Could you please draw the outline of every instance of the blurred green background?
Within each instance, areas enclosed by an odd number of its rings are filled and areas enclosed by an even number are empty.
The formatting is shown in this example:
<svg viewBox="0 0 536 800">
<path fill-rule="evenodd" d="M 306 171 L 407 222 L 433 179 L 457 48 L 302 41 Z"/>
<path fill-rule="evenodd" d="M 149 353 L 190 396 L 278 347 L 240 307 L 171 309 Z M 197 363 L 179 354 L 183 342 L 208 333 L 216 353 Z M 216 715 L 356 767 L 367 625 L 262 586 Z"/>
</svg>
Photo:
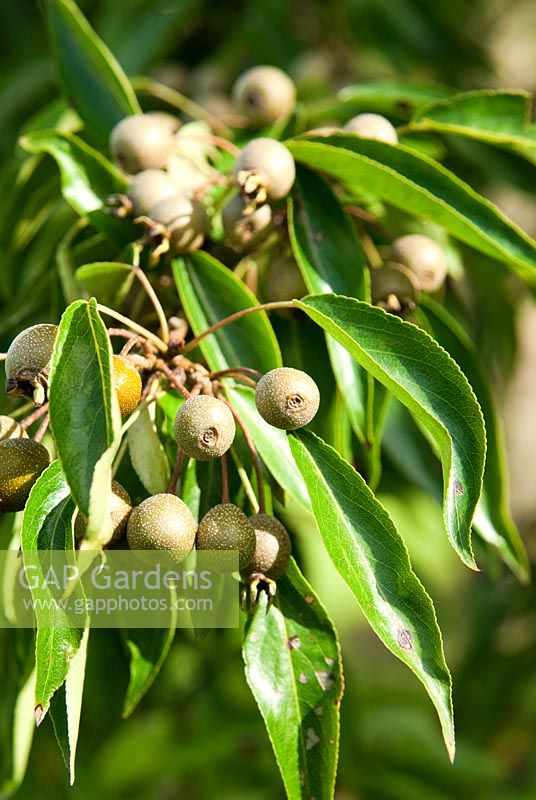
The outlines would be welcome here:
<svg viewBox="0 0 536 800">
<path fill-rule="evenodd" d="M 327 564 L 314 530 L 302 526 L 298 555 L 340 630 L 346 677 L 337 800 L 533 800 L 536 796 L 536 593 L 533 587 L 522 587 L 479 553 L 484 572 L 472 575 L 457 562 L 442 532 L 441 509 L 435 500 L 404 479 L 396 465 L 407 457 L 402 441 L 393 441 L 388 451 L 380 495 L 407 540 L 416 570 L 432 595 L 444 633 L 447 659 L 453 672 L 458 751 L 455 766 L 449 765 L 432 707 L 416 680 L 372 635 L 342 582 Z M 533 89 L 536 82 L 536 6 L 533 1 L 483 0 L 335 0 L 258 0 L 254 2 L 191 0 L 86 0 L 79 5 L 130 75 L 150 74 L 209 107 L 222 108 L 233 80 L 244 68 L 257 63 L 273 63 L 291 72 L 303 100 L 320 101 L 346 84 L 379 79 L 431 81 L 462 89 L 499 86 Z M 284 795 L 264 728 L 243 677 L 239 632 L 213 632 L 199 644 L 180 633 L 160 677 L 129 721 L 120 720 L 129 660 L 119 634 L 100 630 L 92 633 L 75 787 L 70 788 L 49 720 L 37 732 L 20 798 L 85 798 L 266 800 Z M 506 413 L 514 511 L 532 555 L 536 555 L 536 433 L 534 423 L 536 314 L 532 297 L 510 282 L 507 295 L 500 279 L 489 286 L 490 304 L 509 305 L 498 332 L 480 332 L 485 359 L 495 362 L 496 347 L 504 349 L 495 380 Z M 57 93 L 42 18 L 35 0 L 0 1 L 0 156 L 11 158 L 21 125 Z M 528 232 L 536 231 L 534 188 L 517 169 L 508 174 L 481 150 L 477 160 L 470 149 L 457 153 L 464 177 L 491 197 Z M 292 528 L 298 522 L 290 512 L 288 522 Z"/>
</svg>

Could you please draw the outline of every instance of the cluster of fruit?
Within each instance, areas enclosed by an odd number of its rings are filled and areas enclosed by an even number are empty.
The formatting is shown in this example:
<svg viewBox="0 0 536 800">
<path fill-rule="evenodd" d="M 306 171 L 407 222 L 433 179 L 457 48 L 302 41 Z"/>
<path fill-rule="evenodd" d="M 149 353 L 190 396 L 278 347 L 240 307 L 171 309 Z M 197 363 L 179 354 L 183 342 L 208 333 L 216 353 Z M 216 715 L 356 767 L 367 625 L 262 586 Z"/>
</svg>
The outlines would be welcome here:
<svg viewBox="0 0 536 800">
<path fill-rule="evenodd" d="M 284 527 L 276 518 L 265 513 L 261 504 L 260 513 L 249 518 L 227 498 L 208 512 L 197 525 L 189 508 L 175 493 L 175 486 L 171 484 L 169 492 L 151 496 L 134 509 L 127 490 L 113 480 L 111 507 L 111 537 L 107 544 L 115 545 L 127 535 L 123 545 L 135 550 L 173 550 L 175 560 L 184 560 L 195 545 L 198 550 L 236 550 L 239 555 L 239 567 L 244 576 L 273 580 L 284 572 L 291 553 L 290 539 Z M 236 428 L 232 407 L 227 401 L 208 393 L 191 393 L 183 386 L 182 392 L 186 397 L 175 418 L 174 431 L 178 450 L 177 463 L 184 456 L 203 461 L 225 457 L 235 438 Z M 0 507 L 2 513 L 23 510 L 33 485 L 50 462 L 49 452 L 40 441 L 39 430 L 34 439 L 27 438 L 26 427 L 37 418 L 34 411 L 22 424 L 7 416 L 0 417 Z M 280 429 L 293 430 L 309 423 L 318 410 L 320 399 L 317 386 L 307 374 L 291 368 L 278 368 L 262 376 L 256 384 L 255 397 L 257 409 L 266 422 Z M 14 339 L 6 355 L 6 389 L 8 393 L 32 398 L 40 413 L 45 412 L 52 357 L 58 329 L 56 325 L 40 324 L 26 329 Z M 142 378 L 128 355 L 113 355 L 113 382 L 122 416 L 131 415 L 142 397 Z M 87 528 L 86 519 L 78 511 L 74 523 L 74 534 L 77 541 L 84 539 Z M 210 380 L 203 389 L 210 393 L 219 382 Z M 165 374 L 179 381 L 176 373 L 164 366 Z"/>
</svg>

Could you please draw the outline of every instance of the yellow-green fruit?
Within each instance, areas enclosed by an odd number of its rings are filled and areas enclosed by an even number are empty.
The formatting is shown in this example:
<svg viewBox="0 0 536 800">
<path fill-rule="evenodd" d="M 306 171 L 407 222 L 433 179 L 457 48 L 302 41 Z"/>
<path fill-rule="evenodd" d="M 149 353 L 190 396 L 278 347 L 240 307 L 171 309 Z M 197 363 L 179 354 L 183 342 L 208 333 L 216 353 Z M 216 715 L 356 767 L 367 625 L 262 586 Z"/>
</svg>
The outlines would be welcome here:
<svg viewBox="0 0 536 800">
<path fill-rule="evenodd" d="M 147 169 L 164 169 L 175 145 L 174 133 L 168 120 L 163 118 L 156 114 L 147 114 L 128 116 L 115 125 L 111 133 L 110 140 L 110 150 L 114 161 L 127 173 L 134 174 Z"/>
<path fill-rule="evenodd" d="M 155 205 L 162 200 L 177 193 L 177 188 L 167 172 L 163 170 L 151 169 L 140 172 L 132 178 L 127 190 L 127 195 L 132 204 L 132 213 L 136 216 L 147 216 Z"/>
<path fill-rule="evenodd" d="M 244 571 L 248 575 L 259 573 L 273 579 L 280 577 L 286 569 L 291 555 L 291 543 L 286 529 L 275 517 L 262 513 L 249 518 L 255 530 L 255 549 L 251 560 Z"/>
<path fill-rule="evenodd" d="M 208 460 L 223 456 L 230 448 L 234 440 L 236 429 L 234 418 L 229 408 L 223 401 L 208 395 L 200 395 L 186 400 L 177 413 L 174 425 L 175 437 L 178 445 L 186 455 L 198 460 Z"/>
<path fill-rule="evenodd" d="M 295 162 L 288 149 L 277 140 L 265 137 L 250 140 L 239 154 L 234 166 L 234 171 L 238 185 L 242 192 L 249 196 L 258 194 L 260 189 L 266 194 L 261 200 L 278 200 L 287 196 L 293 185 L 295 178 Z"/>
<path fill-rule="evenodd" d="M 317 413 L 320 401 L 320 397 L 318 387 L 312 378 L 304 372 L 293 368 L 277 368 L 265 374 L 259 381 L 256 388 L 255 399 L 257 409 L 266 422 L 275 427 L 285 430 L 293 430 L 307 425 Z"/>
<path fill-rule="evenodd" d="M 29 439 L 19 438 L 17 439 L 8 439 L 0 442 L 0 508 L 2 512 L 19 511 L 23 509 L 28 498 L 31 488 L 44 470 L 49 465 L 50 459 L 48 451 L 42 444 Z"/>
<path fill-rule="evenodd" d="M 140 376 L 134 365 L 125 357 L 113 355 L 113 376 L 114 386 L 119 404 L 121 414 L 125 416 L 131 413 L 137 406 L 141 398 L 142 384 Z"/>
<path fill-rule="evenodd" d="M 148 498 L 132 511 L 129 518 L 127 529 L 127 535 L 129 546 L 132 550 L 155 550 L 176 551 L 175 556 L 177 561 L 182 561 L 188 556 L 194 544 L 197 527 L 193 516 L 186 504 L 175 495 L 163 493 Z"/>
<path fill-rule="evenodd" d="M 165 227 L 169 233 L 170 253 L 179 254 L 196 250 L 202 245 L 208 226 L 208 219 L 203 204 L 198 200 L 179 194 L 175 194 L 162 200 L 152 207 L 149 213 L 150 218 Z"/>
<path fill-rule="evenodd" d="M 108 543 L 111 544 L 122 538 L 126 531 L 128 521 L 132 508 L 131 498 L 125 488 L 113 479 L 111 487 L 112 491 L 110 510 L 110 515 L 112 523 L 112 532 Z M 87 521 L 79 511 L 75 517 L 74 526 L 74 535 L 77 540 L 84 539 L 87 528 Z"/>
<path fill-rule="evenodd" d="M 269 204 L 264 204 L 251 212 L 247 212 L 247 202 L 242 195 L 237 194 L 226 203 L 222 211 L 222 223 L 227 236 L 233 244 L 252 247 L 269 231 L 272 220 L 272 213 Z"/>
<path fill-rule="evenodd" d="M 343 131 L 353 133 L 362 138 L 370 139 L 385 142 L 391 144 L 398 144 L 398 136 L 396 130 L 389 120 L 380 115 L 371 113 L 357 115 L 349 120 L 343 127 Z"/>
<path fill-rule="evenodd" d="M 233 87 L 232 95 L 238 111 L 246 115 L 253 126 L 259 127 L 271 124 L 290 115 L 294 110 L 296 102 L 296 88 L 291 78 L 284 72 L 276 67 L 262 65 L 248 70 L 239 77 Z"/>
<path fill-rule="evenodd" d="M 416 278 L 405 266 L 392 262 L 388 263 L 371 271 L 371 295 L 372 303 L 390 312 L 404 316 L 407 311 L 415 308 L 419 293 Z"/>
<path fill-rule="evenodd" d="M 54 345 L 58 329 L 56 325 L 48 324 L 37 324 L 24 330 L 15 337 L 8 350 L 5 363 L 6 379 L 6 392 L 15 395 L 23 395 L 32 398 L 37 405 L 42 405 L 46 398 L 46 394 Z"/>
<path fill-rule="evenodd" d="M 270 263 L 265 290 L 265 297 L 268 302 L 275 302 L 286 301 L 303 297 L 308 293 L 299 269 L 293 257 L 289 254 L 284 253 L 280 256 Z"/>
<path fill-rule="evenodd" d="M 3 440 L 19 438 L 27 438 L 27 433 L 17 421 L 8 416 L 0 415 L 0 440 Z"/>
<path fill-rule="evenodd" d="M 240 571 L 247 566 L 252 559 L 255 549 L 255 531 L 250 521 L 241 509 L 230 503 L 224 503 L 211 508 L 200 522 L 196 539 L 196 547 L 200 550 L 229 550 L 238 551 Z"/>
<path fill-rule="evenodd" d="M 445 253 L 438 243 L 426 236 L 417 234 L 411 234 L 397 238 L 392 244 L 392 253 L 394 260 L 406 266 L 415 276 L 422 291 L 427 292 L 437 291 L 445 281 L 447 274 L 447 262 Z"/>
</svg>

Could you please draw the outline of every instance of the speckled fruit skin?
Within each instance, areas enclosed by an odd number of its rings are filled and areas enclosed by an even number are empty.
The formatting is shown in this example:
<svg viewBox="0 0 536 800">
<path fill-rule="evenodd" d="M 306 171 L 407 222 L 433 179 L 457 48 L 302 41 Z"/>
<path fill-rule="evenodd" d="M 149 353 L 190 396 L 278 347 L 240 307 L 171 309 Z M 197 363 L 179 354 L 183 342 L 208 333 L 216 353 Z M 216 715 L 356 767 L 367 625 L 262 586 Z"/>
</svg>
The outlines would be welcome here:
<svg viewBox="0 0 536 800">
<path fill-rule="evenodd" d="M 392 242 L 392 253 L 394 260 L 404 265 L 415 275 L 420 288 L 425 292 L 435 292 L 443 285 L 447 275 L 447 262 L 445 252 L 435 241 L 426 236 L 418 234 L 410 234 L 398 238 Z"/>
<path fill-rule="evenodd" d="M 27 434 L 26 432 L 17 421 L 6 415 L 0 415 L 0 440 L 3 440 L 19 438 L 27 438 Z"/>
<path fill-rule="evenodd" d="M 248 70 L 239 77 L 233 87 L 232 96 L 238 111 L 248 117 L 252 126 L 259 127 L 270 124 L 287 117 L 293 112 L 296 102 L 296 88 L 290 77 L 284 72 L 276 67 L 262 65 Z"/>
<path fill-rule="evenodd" d="M 8 439 L 0 442 L 0 499 L 2 512 L 19 511 L 23 509 L 27 500 L 32 487 L 45 468 L 49 465 L 50 457 L 46 448 L 41 444 L 29 439 L 19 438 L 17 439 Z"/>
<path fill-rule="evenodd" d="M 275 579 L 281 576 L 286 569 L 291 555 L 291 543 L 285 527 L 274 517 L 263 513 L 250 517 L 250 521 L 255 531 L 256 542 L 253 557 L 244 571 L 247 576 L 259 572 L 269 578 Z"/>
<path fill-rule="evenodd" d="M 131 512 L 127 528 L 127 535 L 129 546 L 132 550 L 155 550 L 176 551 L 175 556 L 177 562 L 181 562 L 188 556 L 194 544 L 197 527 L 193 516 L 184 502 L 174 495 L 164 493 L 153 496 L 145 500 Z"/>
<path fill-rule="evenodd" d="M 360 114 L 352 118 L 343 126 L 343 130 L 349 132 L 353 133 L 363 138 L 371 139 L 392 144 L 398 144 L 398 136 L 396 130 L 389 120 L 379 114 Z"/>
<path fill-rule="evenodd" d="M 120 409 L 121 415 L 125 416 L 131 413 L 137 406 L 141 398 L 142 384 L 140 376 L 134 365 L 125 357 L 113 355 L 113 377 L 114 385 Z"/>
<path fill-rule="evenodd" d="M 120 121 L 113 129 L 110 136 L 110 149 L 113 161 L 127 173 L 134 174 L 147 169 L 164 169 L 175 145 L 174 134 L 169 122 L 155 114 L 145 114 L 129 116 Z"/>
<path fill-rule="evenodd" d="M 416 301 L 419 293 L 416 278 L 404 265 L 393 262 L 388 262 L 379 268 L 371 270 L 371 288 L 372 304 L 378 304 L 386 300 L 391 295 L 395 295 L 401 302 L 408 301 Z"/>
<path fill-rule="evenodd" d="M 272 220 L 271 207 L 267 204 L 262 205 L 250 213 L 244 213 L 247 204 L 242 195 L 238 194 L 231 198 L 225 205 L 222 211 L 222 222 L 226 235 L 233 244 L 244 246 L 253 246 L 269 231 Z"/>
<path fill-rule="evenodd" d="M 174 426 L 175 436 L 178 445 L 186 455 L 198 460 L 208 460 L 222 456 L 228 451 L 234 440 L 236 428 L 233 416 L 229 408 L 223 401 L 208 395 L 201 395 L 187 399 L 177 413 Z"/>
<path fill-rule="evenodd" d="M 241 570 L 248 565 L 254 554 L 256 541 L 254 528 L 250 521 L 241 509 L 230 503 L 224 503 L 211 508 L 200 522 L 196 539 L 196 547 L 200 550 L 237 550 L 239 555 L 239 569 Z"/>
<path fill-rule="evenodd" d="M 208 219 L 203 204 L 198 200 L 179 194 L 175 194 L 162 200 L 152 207 L 149 213 L 149 217 L 156 222 L 165 226 L 169 232 L 170 242 L 170 249 L 173 254 L 180 254 L 197 250 L 202 245 L 208 226 Z"/>
<path fill-rule="evenodd" d="M 132 213 L 136 216 L 147 216 L 155 205 L 159 202 L 177 193 L 177 188 L 169 176 L 165 171 L 156 169 L 149 169 L 140 172 L 132 178 L 127 190 L 127 195 L 133 206 Z"/>
<path fill-rule="evenodd" d="M 31 384 L 39 375 L 46 381 L 49 375 L 52 356 L 58 329 L 56 325 L 48 324 L 37 324 L 26 329 L 19 333 L 12 342 L 7 352 L 5 363 L 6 379 L 6 392 L 25 393 L 31 395 L 31 391 L 25 392 L 17 385 Z"/>
<path fill-rule="evenodd" d="M 293 186 L 295 178 L 295 165 L 293 157 L 284 145 L 274 139 L 262 137 L 250 141 L 239 154 L 234 166 L 234 173 L 238 177 L 239 173 L 250 171 L 259 175 L 263 180 L 267 194 L 268 200 L 278 200 L 287 196 Z"/>
<path fill-rule="evenodd" d="M 285 430 L 293 430 L 307 425 L 317 413 L 320 401 L 320 397 L 318 387 L 311 377 L 304 372 L 293 368 L 279 368 L 266 373 L 259 381 L 256 388 L 255 399 L 257 409 L 266 422 L 275 427 Z"/>
<path fill-rule="evenodd" d="M 112 523 L 112 530 L 111 537 L 108 544 L 113 544 L 123 537 L 126 531 L 128 521 L 132 508 L 131 498 L 125 488 L 114 479 L 111 484 L 112 492 L 110 511 Z M 87 528 L 87 521 L 79 511 L 75 517 L 74 526 L 74 533 L 75 539 L 80 540 L 84 538 Z"/>
</svg>

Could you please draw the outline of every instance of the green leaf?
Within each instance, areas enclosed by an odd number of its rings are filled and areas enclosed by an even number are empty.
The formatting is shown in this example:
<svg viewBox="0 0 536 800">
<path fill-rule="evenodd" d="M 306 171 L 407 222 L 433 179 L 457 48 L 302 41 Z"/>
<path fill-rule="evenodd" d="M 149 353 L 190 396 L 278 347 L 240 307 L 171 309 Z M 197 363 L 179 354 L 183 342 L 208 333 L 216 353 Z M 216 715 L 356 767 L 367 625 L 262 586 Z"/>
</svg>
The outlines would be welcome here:
<svg viewBox="0 0 536 800">
<path fill-rule="evenodd" d="M 336 632 L 325 610 L 292 559 L 284 577 L 278 581 L 278 590 L 275 603 L 268 608 L 264 592 L 256 610 L 248 619 L 244 635 L 243 651 L 247 680 L 256 700 L 268 731 L 289 800 L 314 797 L 318 800 L 329 800 L 333 797 L 338 753 L 339 729 L 339 706 L 343 690 L 342 664 Z"/>
<path fill-rule="evenodd" d="M 87 647 L 90 629 L 86 627 L 79 649 L 71 661 L 65 682 L 51 699 L 50 713 L 57 741 L 66 766 L 69 772 L 70 783 L 71 787 L 75 781 L 75 760 L 82 704 L 85 672 L 87 656 Z"/>
<path fill-rule="evenodd" d="M 507 472 L 502 425 L 487 377 L 477 349 L 466 332 L 461 327 L 439 304 L 428 298 L 423 298 L 419 315 L 434 337 L 449 353 L 463 371 L 474 390 L 484 416 L 487 438 L 486 462 L 483 480 L 482 495 L 475 513 L 474 526 L 484 540 L 496 547 L 504 560 L 523 582 L 528 579 L 530 568 L 527 554 L 509 509 Z"/>
<path fill-rule="evenodd" d="M 106 202 L 109 195 L 124 191 L 127 183 L 121 173 L 97 151 L 92 148 L 75 135 L 53 131 L 40 131 L 23 137 L 19 142 L 23 149 L 31 153 L 47 153 L 54 158 L 60 171 L 63 196 L 77 214 L 83 217 L 87 217 L 96 228 L 105 233 L 120 247 L 135 239 L 135 230 L 133 225 L 125 220 L 121 220 L 106 212 Z"/>
<path fill-rule="evenodd" d="M 370 300 L 369 275 L 361 246 L 353 225 L 343 211 L 337 199 L 326 182 L 308 170 L 300 168 L 289 204 L 289 231 L 293 251 L 309 293 L 332 293 L 355 297 L 362 300 Z M 333 370 L 338 386 L 345 401 L 353 428 L 359 440 L 364 443 L 367 438 L 367 421 L 368 399 L 374 390 L 366 373 L 339 343 L 326 336 Z"/>
<path fill-rule="evenodd" d="M 412 569 L 405 544 L 386 511 L 357 472 L 328 445 L 309 431 L 300 431 L 291 440 L 292 451 L 307 484 L 315 517 L 327 551 L 335 566 L 350 588 L 372 628 L 389 650 L 408 666 L 424 685 L 438 713 L 447 750 L 452 761 L 455 747 L 450 675 L 444 658 L 442 641 L 432 601 Z"/>
<path fill-rule="evenodd" d="M 165 492 L 170 478 L 170 466 L 163 445 L 158 434 L 155 422 L 155 409 L 154 404 L 141 412 L 138 418 L 129 430 L 128 439 L 129 454 L 133 466 L 144 487 L 152 495 Z"/>
<path fill-rule="evenodd" d="M 129 717 L 133 712 L 156 678 L 168 654 L 175 635 L 176 617 L 176 611 L 174 611 L 169 628 L 137 629 L 128 631 L 127 644 L 130 655 L 130 678 L 123 708 L 123 717 Z"/>
<path fill-rule="evenodd" d="M 73 302 L 64 313 L 60 323 L 51 370 L 50 401 L 50 415 L 57 451 L 74 499 L 80 510 L 88 519 L 87 539 L 105 541 L 109 524 L 108 506 L 110 501 L 111 465 L 120 438 L 120 415 L 116 396 L 112 382 L 112 355 L 110 342 L 105 326 L 98 313 L 96 301 Z"/>
<path fill-rule="evenodd" d="M 458 135 L 501 146 L 526 148 L 533 151 L 533 158 L 536 163 L 536 138 L 531 137 L 527 129 L 531 119 L 530 94 L 519 90 L 485 90 L 462 93 L 425 106 L 414 114 L 408 127 L 408 132 L 430 130 L 442 133 Z"/>
<path fill-rule="evenodd" d="M 444 511 L 446 531 L 453 546 L 463 562 L 472 568 L 476 568 L 471 547 L 471 523 L 481 491 L 485 457 L 485 431 L 481 410 L 467 379 L 449 355 L 424 331 L 378 308 L 353 299 L 334 296 L 311 296 L 295 303 L 347 348 L 354 358 L 411 411 L 432 441 L 441 459 L 444 479 Z"/>
<path fill-rule="evenodd" d="M 447 87 L 386 80 L 380 80 L 346 86 L 337 93 L 337 99 L 355 108 L 367 111 L 379 111 L 383 113 L 391 113 L 401 116 L 405 116 L 411 108 L 419 108 L 449 95 L 450 91 Z"/>
<path fill-rule="evenodd" d="M 233 313 L 257 305 L 258 301 L 250 291 L 230 270 L 207 253 L 198 252 L 185 259 L 174 260 L 172 265 L 174 278 L 184 307 L 195 334 L 199 333 L 207 327 Z M 266 313 L 260 312 L 245 317 L 207 337 L 200 345 L 200 349 L 213 371 L 225 369 L 229 366 L 246 366 L 265 372 L 282 365 L 278 343 Z"/>
<path fill-rule="evenodd" d="M 88 128 L 102 139 L 106 140 L 114 125 L 127 115 L 141 113 L 135 93 L 117 61 L 93 30 L 73 0 L 44 0 L 48 29 L 57 68 L 65 94 Z"/>
<path fill-rule="evenodd" d="M 59 461 L 54 461 L 42 474 L 31 490 L 25 509 L 21 537 L 21 544 L 25 568 L 32 567 L 36 574 L 44 576 L 46 565 L 38 555 L 38 551 L 57 550 L 74 551 L 72 520 L 75 507 L 70 495 L 69 487 Z M 37 724 L 41 722 L 49 707 L 51 698 L 66 678 L 70 664 L 82 642 L 82 631 L 70 625 L 67 614 L 58 606 L 53 613 L 50 608 L 43 610 L 37 603 L 36 608 L 37 631 L 36 638 L 36 675 L 35 708 Z M 39 580 L 31 590 L 33 600 L 45 603 L 54 597 L 44 580 Z M 54 625 L 50 626 L 52 612 Z"/>
<path fill-rule="evenodd" d="M 134 273 L 131 265 L 118 262 L 98 262 L 85 264 L 77 268 L 75 275 L 76 280 L 80 283 L 90 296 L 96 296 L 101 303 L 115 307 L 120 305 L 130 290 L 134 279 Z"/>
<path fill-rule="evenodd" d="M 442 226 L 454 237 L 483 252 L 515 268 L 526 280 L 536 280 L 536 244 L 532 239 L 500 213 L 494 205 L 437 162 L 402 145 L 395 146 L 346 134 L 340 133 L 325 137 L 303 137 L 286 142 L 287 147 L 299 162 L 337 178 L 349 193 L 362 192 L 363 188 L 396 207 Z"/>
</svg>

